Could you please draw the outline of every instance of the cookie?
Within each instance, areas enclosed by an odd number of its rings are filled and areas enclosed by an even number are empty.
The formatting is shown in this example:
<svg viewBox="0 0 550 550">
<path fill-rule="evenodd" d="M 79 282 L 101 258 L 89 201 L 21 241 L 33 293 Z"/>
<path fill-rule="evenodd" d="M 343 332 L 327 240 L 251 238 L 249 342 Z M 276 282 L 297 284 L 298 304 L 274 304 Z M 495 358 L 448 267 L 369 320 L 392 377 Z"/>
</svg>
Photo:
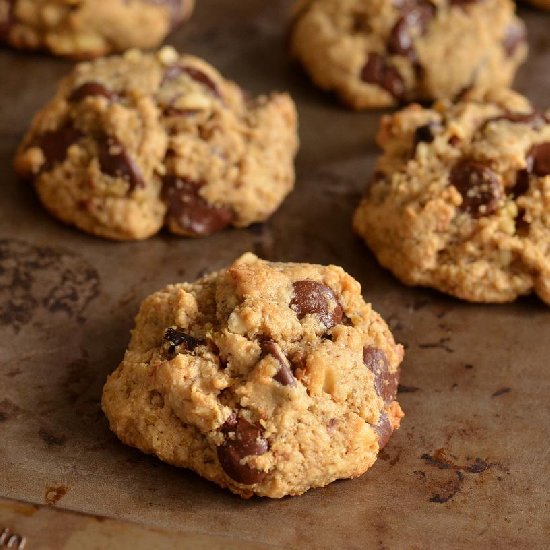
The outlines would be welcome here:
<svg viewBox="0 0 550 550">
<path fill-rule="evenodd" d="M 515 4 L 510 0 L 401 0 L 368 2 L 363 0 L 303 0 L 298 2 L 290 38 L 291 50 L 319 87 L 336 93 L 345 104 L 356 109 L 391 106 L 403 102 L 460 97 L 467 91 L 480 97 L 487 91 L 509 85 L 527 53 L 524 24 L 514 14 Z"/>
<path fill-rule="evenodd" d="M 87 232 L 113 239 L 143 239 L 157 233 L 164 224 L 171 232 L 187 236 L 207 236 L 230 225 L 241 227 L 265 220 L 276 210 L 294 185 L 294 158 L 297 148 L 297 116 L 294 104 L 288 95 L 279 93 L 249 99 L 236 84 L 226 80 L 210 65 L 196 57 L 178 54 L 166 46 L 154 55 L 131 50 L 123 55 L 79 64 L 70 76 L 62 81 L 54 98 L 36 116 L 16 155 L 15 168 L 22 178 L 32 180 L 42 202 L 54 216 Z"/>
<path fill-rule="evenodd" d="M 47 50 L 54 54 L 79 59 L 87 59 L 115 52 L 120 52 L 134 47 L 146 49 L 157 47 L 169 32 L 190 16 L 194 6 L 194 0 L 79 0 L 75 1 L 43 0 L 0 0 L 0 40 L 16 48 L 36 50 Z"/>
<path fill-rule="evenodd" d="M 380 262 L 406 284 L 429 286 L 463 299 L 475 302 L 510 302 L 519 296 L 534 292 L 550 305 L 550 111 L 545 114 L 535 111 L 526 99 L 512 92 L 501 91 L 481 100 L 471 100 L 453 104 L 440 102 L 431 109 L 413 105 L 382 120 L 378 141 L 383 150 L 373 181 L 355 213 L 354 224 L 356 232 L 365 240 Z"/>
<path fill-rule="evenodd" d="M 267 262 L 247 253 L 224 270 L 206 276 L 193 283 L 173 284 L 150 296 L 142 303 L 124 360 L 106 382 L 101 405 L 115 434 L 124 442 L 175 466 L 185 467 L 245 498 L 256 495 L 276 498 L 300 494 L 313 487 L 324 486 L 337 479 L 358 477 L 371 466 L 404 415 L 395 399 L 404 348 L 396 344 L 385 322 L 362 298 L 360 285 L 339 267 Z"/>
</svg>

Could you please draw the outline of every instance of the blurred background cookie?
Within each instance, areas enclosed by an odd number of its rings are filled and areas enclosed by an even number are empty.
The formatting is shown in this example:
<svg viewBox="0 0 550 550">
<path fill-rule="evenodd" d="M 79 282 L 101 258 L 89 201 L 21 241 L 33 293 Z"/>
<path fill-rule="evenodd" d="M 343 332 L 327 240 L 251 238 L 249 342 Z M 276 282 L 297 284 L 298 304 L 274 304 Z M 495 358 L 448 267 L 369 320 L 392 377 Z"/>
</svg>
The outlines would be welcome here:
<svg viewBox="0 0 550 550">
<path fill-rule="evenodd" d="M 54 54 L 78 59 L 91 58 L 115 52 L 120 52 L 133 47 L 147 49 L 156 47 L 161 43 L 169 32 L 190 16 L 194 6 L 194 0 L 71 0 L 67 1 L 51 0 L 0 0 L 0 40 L 16 48 L 29 49 L 45 49 Z"/>
<path fill-rule="evenodd" d="M 325 90 L 334 91 L 345 104 L 356 109 L 391 106 L 403 102 L 444 98 L 456 98 L 467 92 L 481 95 L 488 90 L 509 85 L 527 53 L 524 23 L 515 16 L 515 4 L 510 0 L 461 1 L 457 0 L 407 0 L 366 2 L 362 0 L 301 0 L 297 6 L 290 39 L 292 53 L 303 65 L 315 83 Z"/>
</svg>

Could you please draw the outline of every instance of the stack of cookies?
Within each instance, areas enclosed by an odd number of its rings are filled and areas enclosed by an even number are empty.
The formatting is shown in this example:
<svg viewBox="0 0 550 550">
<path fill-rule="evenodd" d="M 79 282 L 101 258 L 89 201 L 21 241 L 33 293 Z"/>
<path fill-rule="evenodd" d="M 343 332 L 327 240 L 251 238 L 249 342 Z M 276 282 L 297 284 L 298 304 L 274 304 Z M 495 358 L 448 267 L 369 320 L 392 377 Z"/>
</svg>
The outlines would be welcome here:
<svg viewBox="0 0 550 550">
<path fill-rule="evenodd" d="M 352 109 L 403 107 L 382 117 L 377 137 L 383 152 L 350 224 L 384 266 L 405 284 L 427 286 L 471 302 L 507 302 L 534 292 L 550 306 L 550 112 L 539 111 L 509 87 L 528 50 L 526 31 L 511 0 L 298 0 L 290 26 L 290 50 L 318 86 L 333 93 Z M 296 495 L 339 479 L 357 477 L 371 467 L 404 415 L 396 399 L 403 353 L 383 319 L 364 301 L 360 284 L 340 267 L 265 261 L 248 252 L 226 268 L 189 283 L 174 284 L 144 299 L 124 359 L 105 384 L 102 405 L 113 430 L 122 441 L 175 465 L 188 468 L 243 497 Z M 240 228 L 269 219 L 295 186 L 294 159 L 298 149 L 297 108 L 289 94 L 272 92 L 253 98 L 202 59 L 165 47 L 149 54 L 134 48 L 153 48 L 192 12 L 193 1 L 153 2 L 144 0 L 80 2 L 75 6 L 47 0 L 0 0 L 0 39 L 15 47 L 48 49 L 53 53 L 80 59 L 125 52 L 81 63 L 62 81 L 53 99 L 36 115 L 16 154 L 15 169 L 22 179 L 31 181 L 45 207 L 58 219 L 94 235 L 115 240 L 138 240 L 151 237 L 163 229 L 187 237 L 206 237 L 231 226 Z M 545 0 L 532 2 L 550 8 Z"/>
</svg>

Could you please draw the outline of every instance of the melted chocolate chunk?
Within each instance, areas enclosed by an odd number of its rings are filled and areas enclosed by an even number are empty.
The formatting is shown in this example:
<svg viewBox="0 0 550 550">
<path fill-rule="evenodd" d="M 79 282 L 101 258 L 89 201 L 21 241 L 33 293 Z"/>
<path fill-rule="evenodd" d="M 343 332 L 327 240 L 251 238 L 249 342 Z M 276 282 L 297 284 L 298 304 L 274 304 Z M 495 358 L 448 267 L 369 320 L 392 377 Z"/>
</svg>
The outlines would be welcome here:
<svg viewBox="0 0 550 550">
<path fill-rule="evenodd" d="M 550 142 L 545 142 L 533 146 L 529 151 L 527 155 L 527 171 L 532 174 L 538 177 L 544 177 L 550 175 Z"/>
<path fill-rule="evenodd" d="M 74 102 L 80 101 L 87 97 L 94 96 L 99 96 L 107 98 L 110 101 L 114 101 L 118 99 L 118 95 L 110 90 L 102 84 L 96 81 L 90 81 L 81 85 L 72 91 L 72 92 L 69 96 L 69 101 Z"/>
<path fill-rule="evenodd" d="M 246 419 L 232 415 L 221 428 L 220 431 L 226 435 L 224 444 L 217 448 L 218 459 L 222 468 L 228 476 L 237 482 L 246 485 L 251 485 L 262 481 L 265 477 L 265 473 L 240 462 L 241 460 L 249 456 L 258 456 L 264 454 L 268 449 L 268 443 L 264 437 L 261 428 L 248 422 Z"/>
<path fill-rule="evenodd" d="M 69 147 L 77 142 L 83 137 L 83 133 L 72 125 L 72 122 L 68 122 L 56 130 L 45 132 L 36 138 L 33 145 L 41 149 L 45 158 L 45 162 L 42 168 L 44 170 L 49 170 L 57 164 L 62 163 L 66 158 Z"/>
<path fill-rule="evenodd" d="M 396 397 L 399 380 L 399 371 L 392 373 L 389 372 L 389 365 L 385 353 L 379 348 L 372 346 L 365 346 L 363 350 L 363 361 L 366 366 L 374 375 L 374 383 L 376 392 L 383 399 L 386 404 L 392 402 Z"/>
<path fill-rule="evenodd" d="M 175 79 L 185 73 L 193 80 L 201 84 L 209 90 L 214 95 L 220 99 L 221 95 L 214 81 L 204 72 L 194 67 L 177 65 L 172 65 L 166 69 L 162 82 L 162 84 Z"/>
<path fill-rule="evenodd" d="M 379 419 L 378 423 L 373 427 L 378 436 L 379 448 L 380 450 L 384 448 L 388 442 L 393 432 L 392 426 L 386 413 L 382 412 Z"/>
<path fill-rule="evenodd" d="M 421 35 L 425 33 L 429 23 L 433 18 L 436 12 L 435 6 L 429 2 L 424 0 L 419 0 L 414 4 L 410 4 L 403 7 L 405 13 L 397 22 L 394 26 L 391 32 L 388 43 L 388 50 L 391 54 L 404 56 L 410 59 L 413 63 L 417 63 L 417 55 L 414 48 L 413 39 L 414 34 L 417 33 Z"/>
<path fill-rule="evenodd" d="M 332 290 L 325 285 L 319 282 L 311 280 L 301 280 L 293 283 L 294 294 L 290 304 L 290 306 L 300 319 L 309 314 L 314 316 L 329 329 L 342 322 L 343 316 L 343 310 Z"/>
<path fill-rule="evenodd" d="M 262 351 L 266 354 L 272 355 L 279 363 L 279 369 L 273 378 L 283 386 L 295 386 L 296 381 L 293 375 L 289 361 L 275 342 L 271 340 L 266 340 L 261 343 Z"/>
<path fill-rule="evenodd" d="M 164 181 L 163 192 L 162 196 L 167 206 L 167 220 L 177 225 L 187 234 L 198 236 L 207 236 L 219 231 L 230 225 L 234 218 L 234 211 L 228 206 L 213 206 L 200 196 L 199 191 L 204 183 L 191 180 L 187 178 L 172 176 L 165 176 Z"/>
<path fill-rule="evenodd" d="M 103 138 L 98 140 L 98 155 L 101 171 L 105 174 L 115 178 L 123 178 L 129 185 L 129 193 L 137 188 L 141 188 L 145 185 L 139 168 L 135 162 L 128 154 L 123 144 L 113 137 L 109 136 L 103 136 Z"/>
<path fill-rule="evenodd" d="M 509 58 L 513 57 L 516 52 L 521 44 L 525 43 L 526 39 L 526 34 L 524 26 L 520 24 L 514 24 L 509 26 L 506 30 L 502 45 L 506 54 Z"/>
<path fill-rule="evenodd" d="M 377 85 L 389 92 L 394 98 L 399 100 L 403 99 L 405 92 L 405 85 L 403 79 L 397 69 L 393 66 L 387 63 L 386 59 L 378 53 L 370 53 L 366 63 L 361 72 L 361 79 L 365 82 Z"/>
<path fill-rule="evenodd" d="M 185 333 L 182 329 L 170 327 L 165 332 L 163 338 L 165 341 L 169 342 L 168 354 L 171 358 L 183 351 L 193 352 L 197 346 L 201 345 L 201 341 Z"/>
<path fill-rule="evenodd" d="M 475 218 L 486 216 L 495 212 L 498 208 L 503 195 L 498 175 L 485 163 L 472 160 L 466 159 L 458 162 L 451 171 L 450 176 L 450 182 L 461 193 L 463 200 L 460 209 Z"/>
</svg>

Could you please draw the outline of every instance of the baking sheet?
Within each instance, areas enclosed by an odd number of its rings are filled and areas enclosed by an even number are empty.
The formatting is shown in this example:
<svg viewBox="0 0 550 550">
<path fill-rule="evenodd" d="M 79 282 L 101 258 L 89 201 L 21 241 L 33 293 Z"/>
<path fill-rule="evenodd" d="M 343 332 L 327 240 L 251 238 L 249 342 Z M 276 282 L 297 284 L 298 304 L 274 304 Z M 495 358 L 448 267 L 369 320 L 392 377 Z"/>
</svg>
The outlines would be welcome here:
<svg viewBox="0 0 550 550">
<path fill-rule="evenodd" d="M 190 547 L 201 536 L 223 538 L 225 547 L 242 547 L 245 543 L 275 546 L 321 548 L 389 548 L 486 547 L 543 548 L 550 538 L 549 396 L 550 309 L 533 297 L 503 306 L 469 305 L 429 290 L 406 288 L 380 267 L 350 229 L 351 214 L 372 171 L 376 153 L 374 138 L 380 113 L 350 113 L 311 86 L 300 70 L 288 62 L 283 47 L 289 1 L 201 0 L 192 22 L 169 39 L 178 49 L 201 55 L 251 91 L 290 90 L 300 110 L 302 147 L 297 161 L 298 179 L 296 190 L 267 224 L 244 230 L 231 230 L 204 240 L 186 240 L 164 234 L 142 243 L 113 243 L 84 235 L 49 218 L 29 188 L 17 182 L 11 170 L 12 156 L 33 112 L 51 96 L 58 78 L 68 71 L 72 63 L 44 56 L 0 50 L 0 429 L 0 496 L 21 501 L 140 523 L 151 529 L 162 529 Z M 243 501 L 188 471 L 176 469 L 124 446 L 111 434 L 99 406 L 102 384 L 122 357 L 139 303 L 145 296 L 171 282 L 193 280 L 204 271 L 220 268 L 248 249 L 267 259 L 340 264 L 362 283 L 365 297 L 391 324 L 397 339 L 407 346 L 399 399 L 407 416 L 374 467 L 360 479 L 339 482 L 296 498 Z M 521 8 L 530 30 L 531 57 L 518 76 L 517 88 L 544 107 L 550 105 L 550 14 Z M 54 522 L 42 529 L 42 539 L 27 547 L 56 547 Z M 0 508 L 0 528 L 14 519 L 13 506 Z M 100 537 L 99 526 L 86 528 L 89 537 Z"/>
</svg>

